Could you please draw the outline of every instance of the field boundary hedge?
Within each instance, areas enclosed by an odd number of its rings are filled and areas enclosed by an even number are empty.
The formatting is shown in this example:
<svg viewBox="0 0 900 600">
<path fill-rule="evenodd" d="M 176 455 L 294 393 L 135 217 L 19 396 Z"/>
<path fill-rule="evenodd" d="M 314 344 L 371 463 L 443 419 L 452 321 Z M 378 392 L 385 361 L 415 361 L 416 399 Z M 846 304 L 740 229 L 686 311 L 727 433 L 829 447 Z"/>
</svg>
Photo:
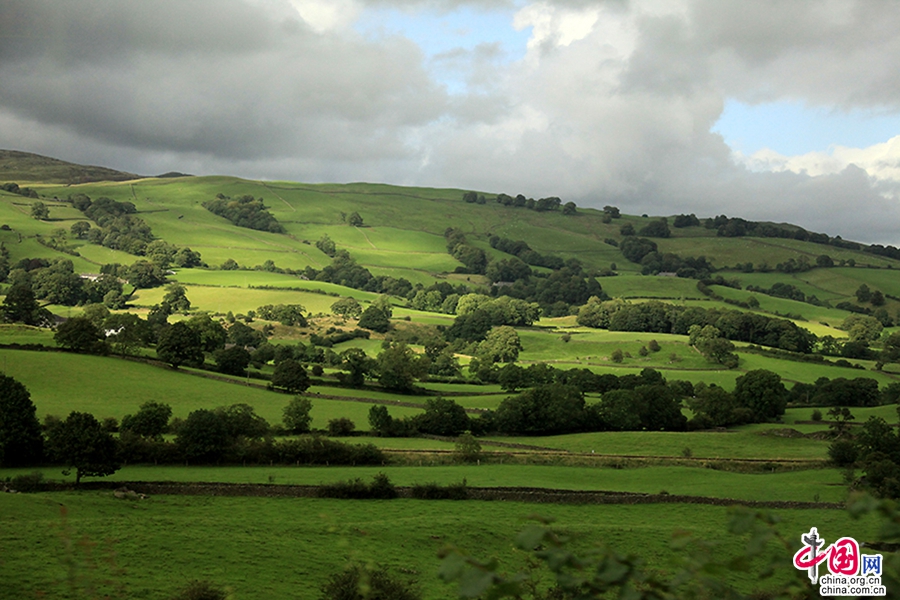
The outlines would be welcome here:
<svg viewBox="0 0 900 600">
<path fill-rule="evenodd" d="M 759 501 L 698 496 L 677 495 L 664 493 L 654 494 L 612 491 L 588 491 L 519 487 L 467 487 L 469 500 L 493 501 L 507 501 L 550 504 L 696 504 L 719 506 L 739 505 L 755 508 L 784 509 L 844 509 L 844 505 L 840 503 L 789 501 Z M 67 483 L 46 483 L 41 486 L 44 491 L 113 490 L 124 487 L 138 494 L 155 495 L 180 495 L 246 497 L 279 497 L 312 498 L 320 497 L 322 486 L 302 485 L 219 483 L 135 482 L 120 482 L 84 482 L 77 486 Z M 399 498 L 412 498 L 413 487 L 396 486 Z"/>
</svg>

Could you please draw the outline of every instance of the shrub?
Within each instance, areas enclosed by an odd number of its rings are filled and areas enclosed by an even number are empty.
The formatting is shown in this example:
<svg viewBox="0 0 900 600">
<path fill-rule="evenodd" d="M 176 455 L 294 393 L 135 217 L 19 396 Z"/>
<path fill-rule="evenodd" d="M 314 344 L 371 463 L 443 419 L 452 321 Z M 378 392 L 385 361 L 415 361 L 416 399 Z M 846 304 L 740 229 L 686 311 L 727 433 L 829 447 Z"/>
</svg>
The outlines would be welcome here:
<svg viewBox="0 0 900 600">
<path fill-rule="evenodd" d="M 812 412 L 811 416 L 811 420 L 818 422 L 822 420 L 822 413 L 820 410 L 816 409 Z"/>
<path fill-rule="evenodd" d="M 469 498 L 468 488 L 465 478 L 462 482 L 443 486 L 436 483 L 418 484 L 414 484 L 411 490 L 411 494 L 413 498 L 424 500 L 464 500 Z"/>
<path fill-rule="evenodd" d="M 226 600 L 228 595 L 224 588 L 209 581 L 204 580 L 202 581 L 193 581 L 179 591 L 173 598 L 173 600 Z"/>
<path fill-rule="evenodd" d="M 855 443 L 846 439 L 837 439 L 829 446 L 828 453 L 829 457 L 834 464 L 841 467 L 845 467 L 853 464 L 858 459 L 858 450 Z"/>
<path fill-rule="evenodd" d="M 348 418 L 343 417 L 341 418 L 333 419 L 329 420 L 327 428 L 329 436 L 338 437 L 351 435 L 355 428 L 355 423 Z"/>
<path fill-rule="evenodd" d="M 10 488 L 17 491 L 26 493 L 38 491 L 43 487 L 44 474 L 39 471 L 33 471 L 32 473 L 17 475 L 10 480 Z"/>
<path fill-rule="evenodd" d="M 398 495 L 395 487 L 384 473 L 378 473 L 373 479 L 372 484 L 366 484 L 359 478 L 320 486 L 318 492 L 319 497 L 345 499 L 394 499 Z"/>
<path fill-rule="evenodd" d="M 342 572 L 332 575 L 322 589 L 321 600 L 421 600 L 421 593 L 411 584 L 392 577 L 384 567 L 378 567 L 370 569 L 357 565 L 353 565 Z"/>
</svg>

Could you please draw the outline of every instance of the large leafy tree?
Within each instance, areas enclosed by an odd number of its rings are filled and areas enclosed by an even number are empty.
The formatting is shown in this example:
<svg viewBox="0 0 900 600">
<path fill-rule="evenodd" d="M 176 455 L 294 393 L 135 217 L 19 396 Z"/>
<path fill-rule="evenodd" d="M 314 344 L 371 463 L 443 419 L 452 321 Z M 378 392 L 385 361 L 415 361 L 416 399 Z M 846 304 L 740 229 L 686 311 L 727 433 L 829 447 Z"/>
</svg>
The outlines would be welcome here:
<svg viewBox="0 0 900 600">
<path fill-rule="evenodd" d="M 214 462 L 220 459 L 232 444 L 225 418 L 217 412 L 205 409 L 191 412 L 179 429 L 176 444 L 184 458 L 189 461 L 202 462 Z"/>
<path fill-rule="evenodd" d="M 36 409 L 25 386 L 13 378 L 0 374 L 0 466 L 7 467 L 24 466 L 40 462 L 43 452 L 43 439 L 41 435 L 40 425 L 36 417 Z"/>
<path fill-rule="evenodd" d="M 282 389 L 290 393 L 299 393 L 305 391 L 310 385 L 309 377 L 304 366 L 293 359 L 285 359 L 276 365 L 271 381 L 271 387 L 278 389 Z"/>
<path fill-rule="evenodd" d="M 161 331 L 157 345 L 157 353 L 158 357 L 175 368 L 183 364 L 198 364 L 203 362 L 203 354 L 200 335 L 184 322 L 177 322 Z"/>
<path fill-rule="evenodd" d="M 89 318 L 82 316 L 68 319 L 59 325 L 54 336 L 54 341 L 60 346 L 78 352 L 85 352 L 102 354 L 108 350 L 108 345 L 104 334 Z"/>
<path fill-rule="evenodd" d="M 385 388 L 402 392 L 411 392 L 415 379 L 427 375 L 428 363 L 427 357 L 421 357 L 415 354 L 406 344 L 392 344 L 377 356 L 377 370 L 379 374 L 379 381 Z"/>
<path fill-rule="evenodd" d="M 106 476 L 114 473 L 120 467 L 116 454 L 116 442 L 112 435 L 104 429 L 94 416 L 88 413 L 72 412 L 67 418 L 49 429 L 47 442 L 48 452 L 52 459 L 68 467 L 63 473 L 68 474 L 72 468 L 76 473 L 76 485 L 86 476 Z"/>
<path fill-rule="evenodd" d="M 308 433 L 310 429 L 312 418 L 310 414 L 312 407 L 311 401 L 307 398 L 296 396 L 283 408 L 283 423 L 288 431 L 295 434 Z"/>
<path fill-rule="evenodd" d="M 122 418 L 120 429 L 124 431 L 130 431 L 145 438 L 161 440 L 163 434 L 167 431 L 169 420 L 172 414 L 172 408 L 167 404 L 151 401 L 142 404 L 138 412 L 134 415 L 129 414 Z"/>
<path fill-rule="evenodd" d="M 29 284 L 25 282 L 14 283 L 8 290 L 3 302 L 0 306 L 0 320 L 7 322 L 18 322 L 34 326 L 49 326 L 53 316 L 47 310 L 40 307 Z"/>
<path fill-rule="evenodd" d="M 784 414 L 788 397 L 788 393 L 781 380 L 781 376 L 768 370 L 759 369 L 748 372 L 736 379 L 734 394 L 740 404 L 750 409 L 754 416 L 755 420 L 762 421 L 774 419 Z"/>
</svg>

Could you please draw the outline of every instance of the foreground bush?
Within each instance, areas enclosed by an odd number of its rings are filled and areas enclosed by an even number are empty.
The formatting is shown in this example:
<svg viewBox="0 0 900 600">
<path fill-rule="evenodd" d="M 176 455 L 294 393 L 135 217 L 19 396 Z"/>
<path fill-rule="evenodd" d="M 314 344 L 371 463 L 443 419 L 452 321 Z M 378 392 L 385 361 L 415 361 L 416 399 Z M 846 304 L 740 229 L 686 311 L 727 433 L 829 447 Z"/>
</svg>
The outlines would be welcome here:
<svg viewBox="0 0 900 600">
<path fill-rule="evenodd" d="M 321 600 L 421 600 L 421 593 L 411 584 L 394 577 L 383 567 L 378 567 L 370 569 L 357 565 L 353 565 L 344 571 L 331 576 L 327 583 L 323 586 Z"/>
</svg>

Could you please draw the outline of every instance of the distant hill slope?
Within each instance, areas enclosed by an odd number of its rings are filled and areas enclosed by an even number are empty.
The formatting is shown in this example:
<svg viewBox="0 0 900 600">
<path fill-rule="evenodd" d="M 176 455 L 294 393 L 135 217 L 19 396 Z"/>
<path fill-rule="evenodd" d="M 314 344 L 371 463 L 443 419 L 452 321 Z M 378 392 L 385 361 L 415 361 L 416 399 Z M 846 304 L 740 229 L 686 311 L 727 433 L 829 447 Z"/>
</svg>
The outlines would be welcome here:
<svg viewBox="0 0 900 600">
<path fill-rule="evenodd" d="M 52 158 L 31 153 L 12 150 L 0 150 L 0 183 L 7 182 L 25 183 L 36 182 L 75 184 L 102 181 L 123 181 L 142 178 L 136 174 L 123 172 L 103 167 L 80 165 Z"/>
</svg>

